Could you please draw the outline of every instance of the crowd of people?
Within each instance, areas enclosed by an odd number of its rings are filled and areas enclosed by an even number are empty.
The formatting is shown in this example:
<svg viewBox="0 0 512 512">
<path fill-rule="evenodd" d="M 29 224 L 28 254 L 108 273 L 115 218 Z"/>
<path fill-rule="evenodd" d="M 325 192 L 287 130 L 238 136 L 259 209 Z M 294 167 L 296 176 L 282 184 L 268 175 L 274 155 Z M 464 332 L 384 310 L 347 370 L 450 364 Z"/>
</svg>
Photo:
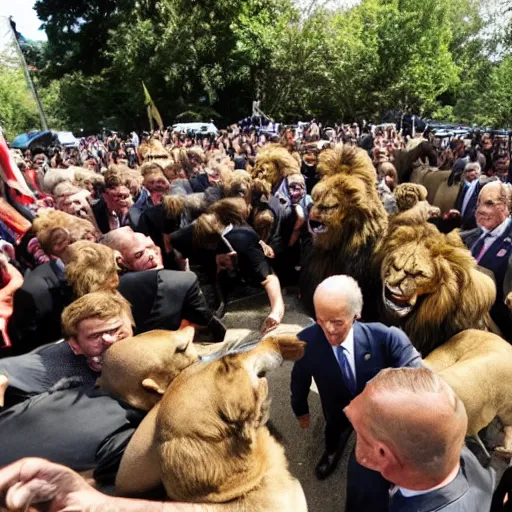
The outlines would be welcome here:
<svg viewBox="0 0 512 512">
<path fill-rule="evenodd" d="M 63 488 L 57 507 L 97 505 L 99 510 L 137 508 L 137 504 L 103 497 L 65 468 L 40 461 L 14 462 L 23 457 L 41 457 L 79 471 L 94 469 L 97 480 L 113 478 L 124 450 L 145 414 L 127 407 L 94 386 L 106 352 L 114 342 L 155 329 L 177 330 L 190 324 L 196 328 L 196 341 L 222 342 L 227 332 L 222 320 L 233 296 L 247 296 L 264 289 L 270 308 L 260 330 L 265 335 L 280 325 L 285 311 L 283 287 L 296 292 L 304 259 L 315 233 L 308 219 L 312 203 L 311 192 L 320 179 L 317 169 L 319 154 L 339 143 L 362 148 L 373 161 L 377 193 L 390 217 L 405 209 L 400 189 L 400 154 L 428 141 L 440 168 L 463 180 L 454 206 L 445 212 L 432 212 L 431 220 L 441 231 L 461 227 L 463 240 L 480 266 L 492 272 L 498 294 L 491 315 L 505 339 L 512 341 L 511 314 L 505 303 L 512 286 L 509 260 L 512 250 L 510 158 L 506 141 L 484 132 L 440 144 L 428 130 L 416 138 L 401 132 L 393 125 L 371 126 L 354 124 L 326 127 L 316 121 L 292 127 L 265 126 L 248 119 L 214 135 L 182 134 L 171 129 L 125 136 L 114 134 L 82 138 L 78 149 L 53 146 L 13 152 L 0 162 L 4 170 L 3 197 L 0 202 L 0 331 L 4 342 L 0 350 L 0 466 L 15 464 L 0 472 L 0 490 L 10 488 L 6 503 L 15 508 L 26 506 L 36 481 L 52 481 Z M 353 427 L 357 435 L 357 448 L 350 461 L 347 510 L 489 510 L 494 481 L 492 471 L 483 468 L 463 444 L 467 420 L 462 403 L 441 379 L 425 368 L 420 355 L 403 332 L 394 327 L 361 323 L 363 300 L 358 284 L 346 275 L 324 280 L 314 293 L 314 324 L 297 335 L 307 343 L 306 356 L 295 364 L 291 379 L 293 412 L 304 429 L 310 425 L 307 399 L 312 377 L 317 384 L 326 421 L 326 449 L 315 470 L 320 480 L 333 473 Z M 280 180 L 269 152 L 278 148 L 282 164 L 298 170 Z M 418 402 L 424 406 L 421 418 L 415 413 Z M 50 491 L 43 501 L 58 499 Z M 138 509 L 151 510 L 147 502 Z"/>
</svg>

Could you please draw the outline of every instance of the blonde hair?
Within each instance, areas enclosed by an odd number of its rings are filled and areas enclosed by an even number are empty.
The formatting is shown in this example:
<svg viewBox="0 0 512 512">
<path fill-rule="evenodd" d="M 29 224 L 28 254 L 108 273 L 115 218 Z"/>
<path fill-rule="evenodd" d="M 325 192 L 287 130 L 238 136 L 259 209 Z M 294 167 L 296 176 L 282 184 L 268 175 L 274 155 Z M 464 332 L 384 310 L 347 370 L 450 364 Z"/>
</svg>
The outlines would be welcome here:
<svg viewBox="0 0 512 512">
<path fill-rule="evenodd" d="M 101 290 L 110 291 L 114 291 L 119 284 L 118 269 L 115 259 L 115 255 L 114 251 L 105 245 L 100 244 L 88 241 L 77 241 L 69 247 L 69 256 L 70 260 L 65 269 L 65 273 L 67 281 L 71 285 L 76 296 L 80 297 L 88 293 Z"/>
<path fill-rule="evenodd" d="M 52 254 L 52 248 L 55 242 L 55 236 L 63 236 L 67 237 L 69 244 L 90 236 L 96 236 L 96 229 L 90 221 L 76 217 L 67 213 L 57 210 L 48 210 L 41 212 L 33 222 L 32 228 L 43 250 L 48 254 Z"/>
<path fill-rule="evenodd" d="M 94 317 L 103 320 L 108 320 L 115 317 L 126 315 L 133 327 L 134 323 L 130 303 L 118 293 L 113 293 L 102 291 L 97 291 L 85 295 L 76 300 L 65 308 L 61 316 L 62 330 L 65 339 L 77 336 L 79 323 L 85 320 Z"/>
</svg>

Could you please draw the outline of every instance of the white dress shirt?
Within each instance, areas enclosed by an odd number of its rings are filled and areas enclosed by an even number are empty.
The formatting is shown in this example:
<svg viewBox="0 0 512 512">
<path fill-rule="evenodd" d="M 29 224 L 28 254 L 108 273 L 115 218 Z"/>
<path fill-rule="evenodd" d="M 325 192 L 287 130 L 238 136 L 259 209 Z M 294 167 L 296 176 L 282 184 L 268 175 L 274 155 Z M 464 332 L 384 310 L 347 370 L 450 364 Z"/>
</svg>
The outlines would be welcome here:
<svg viewBox="0 0 512 512">
<path fill-rule="evenodd" d="M 353 326 L 349 332 L 345 340 L 341 343 L 350 366 L 356 383 L 357 383 L 357 374 L 355 364 L 355 354 L 354 341 Z M 340 367 L 341 367 L 337 352 L 337 346 L 332 346 L 332 349 Z"/>
<path fill-rule="evenodd" d="M 483 237 L 488 236 L 484 239 L 484 243 L 482 251 L 480 255 L 480 260 L 482 257 L 496 240 L 497 239 L 502 236 L 505 231 L 508 227 L 510 219 L 508 216 L 503 222 L 490 232 L 486 228 L 481 228 L 482 234 L 475 244 Z"/>
</svg>

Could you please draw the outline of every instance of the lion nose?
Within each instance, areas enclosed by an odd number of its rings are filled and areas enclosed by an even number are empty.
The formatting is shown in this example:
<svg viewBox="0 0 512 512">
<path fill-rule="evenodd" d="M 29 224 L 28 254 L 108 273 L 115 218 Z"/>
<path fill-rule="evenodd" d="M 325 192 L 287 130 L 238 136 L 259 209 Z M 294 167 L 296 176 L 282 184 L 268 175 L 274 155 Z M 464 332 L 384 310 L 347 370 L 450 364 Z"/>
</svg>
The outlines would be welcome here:
<svg viewBox="0 0 512 512">
<path fill-rule="evenodd" d="M 320 217 L 318 214 L 318 209 L 313 206 L 310 211 L 309 218 L 310 221 L 320 221 Z"/>
</svg>

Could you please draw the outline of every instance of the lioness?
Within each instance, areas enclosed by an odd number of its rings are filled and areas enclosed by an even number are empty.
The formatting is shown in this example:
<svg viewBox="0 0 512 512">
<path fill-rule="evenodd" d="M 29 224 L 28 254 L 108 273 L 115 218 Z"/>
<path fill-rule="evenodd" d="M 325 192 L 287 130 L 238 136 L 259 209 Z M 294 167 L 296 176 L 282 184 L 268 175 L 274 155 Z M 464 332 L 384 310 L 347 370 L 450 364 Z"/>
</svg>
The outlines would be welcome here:
<svg viewBox="0 0 512 512">
<path fill-rule="evenodd" d="M 123 457 L 116 481 L 116 493 L 123 495 L 145 492 L 162 483 L 170 500 L 217 504 L 214 509 L 236 512 L 303 512 L 308 509 L 300 483 L 289 473 L 284 450 L 270 434 L 266 426 L 268 415 L 268 384 L 264 375 L 266 371 L 278 367 L 284 359 L 296 360 L 303 356 L 304 344 L 294 336 L 275 336 L 266 338 L 252 350 L 229 354 L 208 362 L 197 362 L 178 375 L 168 388 L 160 402 L 151 410 L 135 433 Z"/>
</svg>

